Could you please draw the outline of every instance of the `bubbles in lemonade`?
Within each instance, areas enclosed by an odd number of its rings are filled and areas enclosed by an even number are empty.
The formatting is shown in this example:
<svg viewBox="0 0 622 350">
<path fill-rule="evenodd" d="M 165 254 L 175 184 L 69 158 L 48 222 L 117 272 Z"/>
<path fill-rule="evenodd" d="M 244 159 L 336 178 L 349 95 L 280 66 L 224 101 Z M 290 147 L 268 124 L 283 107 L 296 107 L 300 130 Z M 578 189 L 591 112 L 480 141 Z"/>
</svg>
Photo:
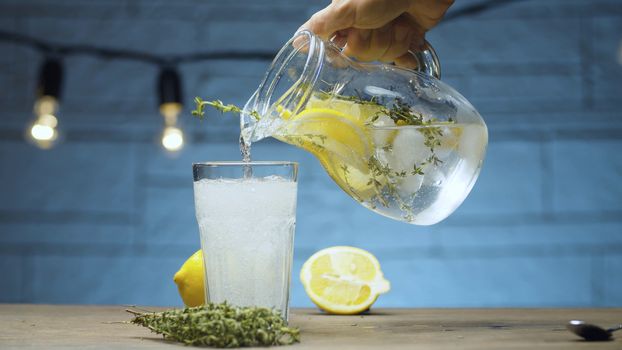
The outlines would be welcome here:
<svg viewBox="0 0 622 350">
<path fill-rule="evenodd" d="M 262 178 L 225 179 L 204 179 L 194 182 L 196 214 L 200 232 L 201 244 L 205 257 L 206 276 L 210 279 L 206 293 L 207 300 L 214 302 L 227 302 L 240 306 L 260 306 L 279 309 L 283 314 L 287 308 L 289 284 L 289 275 L 293 245 L 292 243 L 295 223 L 296 195 L 296 182 L 273 176 Z M 282 300 L 284 305 L 273 305 L 275 300 Z"/>
<path fill-rule="evenodd" d="M 332 179 L 347 193 L 368 208 L 384 216 L 414 224 L 430 225 L 441 221 L 458 207 L 474 184 L 481 164 L 487 143 L 487 131 L 485 125 L 459 123 L 450 119 L 444 122 L 426 119 L 424 115 L 411 113 L 410 107 L 398 105 L 390 111 L 374 102 L 332 95 L 328 96 L 313 95 L 300 113 L 294 115 L 280 106 L 275 107 L 279 113 L 279 119 L 262 120 L 241 132 L 247 144 L 269 136 L 304 149 L 315 155 Z"/>
</svg>

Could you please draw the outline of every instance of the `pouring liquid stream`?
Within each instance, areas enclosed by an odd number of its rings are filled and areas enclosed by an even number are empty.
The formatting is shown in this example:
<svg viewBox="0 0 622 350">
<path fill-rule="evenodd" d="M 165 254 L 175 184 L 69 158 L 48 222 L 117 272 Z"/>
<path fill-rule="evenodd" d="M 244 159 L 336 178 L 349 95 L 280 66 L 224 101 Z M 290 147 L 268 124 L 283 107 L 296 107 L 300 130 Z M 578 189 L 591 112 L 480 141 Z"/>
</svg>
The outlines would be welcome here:
<svg viewBox="0 0 622 350">
<path fill-rule="evenodd" d="M 248 179 L 252 178 L 252 167 L 250 166 L 251 158 L 251 142 L 247 142 L 244 137 L 240 134 L 239 141 L 239 146 L 243 162 L 248 164 L 243 166 L 244 178 Z"/>
</svg>

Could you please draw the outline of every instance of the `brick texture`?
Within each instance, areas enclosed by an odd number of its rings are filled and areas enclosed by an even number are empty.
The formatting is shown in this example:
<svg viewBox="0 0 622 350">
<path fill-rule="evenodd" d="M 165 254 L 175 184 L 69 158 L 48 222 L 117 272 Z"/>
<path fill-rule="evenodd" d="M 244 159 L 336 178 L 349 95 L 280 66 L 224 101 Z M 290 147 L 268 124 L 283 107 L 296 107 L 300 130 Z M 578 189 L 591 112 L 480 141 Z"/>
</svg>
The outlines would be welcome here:
<svg viewBox="0 0 622 350">
<path fill-rule="evenodd" d="M 441 57 L 444 79 L 468 98 L 483 115 L 489 127 L 490 143 L 482 173 L 472 193 L 454 215 L 436 226 L 414 227 L 373 214 L 348 197 L 331 181 L 314 157 L 300 150 L 269 140 L 254 145 L 253 157 L 263 160 L 287 159 L 300 162 L 299 197 L 292 285 L 292 306 L 313 306 L 297 278 L 302 263 L 317 250 L 334 245 L 352 245 L 371 250 L 380 260 L 393 291 L 378 300 L 380 306 L 501 307 L 622 306 L 622 279 L 615 278 L 622 268 L 622 169 L 620 104 L 622 67 L 618 59 L 622 45 L 622 4 L 617 0 L 554 0 L 513 2 L 483 13 L 446 21 L 427 35 Z M 31 118 L 38 69 L 44 57 L 34 50 L 0 40 L 0 219 L 0 267 L 5 273 L 0 286 L 0 302 L 181 305 L 172 277 L 184 260 L 200 246 L 193 208 L 191 163 L 201 161 L 238 159 L 236 119 L 211 112 L 207 121 L 199 122 L 187 113 L 196 94 L 242 105 L 262 78 L 269 61 L 218 60 L 180 64 L 186 109 L 180 123 L 189 139 L 186 147 L 179 155 L 166 155 L 157 144 L 163 121 L 158 111 L 155 82 L 159 66 L 128 60 L 109 60 L 80 55 L 64 57 L 64 93 L 59 117 L 64 139 L 54 150 L 41 151 L 23 141 L 23 130 Z M 20 0 L 0 0 L 0 29 L 64 43 L 130 49 L 163 55 L 222 50 L 275 52 L 303 21 L 329 1 L 243 0 L 237 2 L 198 0 L 113 0 L 104 2 Z M 478 0 L 457 1 L 451 12 L 475 4 Z"/>
</svg>

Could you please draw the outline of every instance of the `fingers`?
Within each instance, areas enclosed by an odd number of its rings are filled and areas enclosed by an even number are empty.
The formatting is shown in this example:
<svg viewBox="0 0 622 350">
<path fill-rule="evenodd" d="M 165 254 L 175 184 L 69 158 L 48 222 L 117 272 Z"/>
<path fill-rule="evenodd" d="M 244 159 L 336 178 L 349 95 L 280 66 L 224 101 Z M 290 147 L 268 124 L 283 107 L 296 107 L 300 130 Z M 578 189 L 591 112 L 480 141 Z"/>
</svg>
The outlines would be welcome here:
<svg viewBox="0 0 622 350">
<path fill-rule="evenodd" d="M 412 52 L 418 52 L 424 50 L 425 46 L 425 34 L 419 30 L 417 33 L 418 37 L 413 41 L 412 40 L 411 45 L 405 53 L 398 57 L 393 60 L 393 63 L 398 66 L 411 69 L 418 69 L 418 62 Z"/>
<path fill-rule="evenodd" d="M 409 68 L 416 68 L 417 62 L 408 50 L 419 51 L 423 47 L 425 31 L 431 26 L 430 22 L 437 23 L 453 0 L 419 0 L 414 9 L 412 0 L 392 0 L 388 1 L 370 0 L 334 0 L 331 4 L 311 17 L 300 29 L 309 29 L 324 40 L 328 40 L 334 37 L 334 42 L 341 47 L 345 46 L 344 53 L 361 61 L 374 61 L 393 62 L 398 65 Z M 429 17 L 422 19 L 421 9 L 425 9 Z"/>
<path fill-rule="evenodd" d="M 426 30 L 430 29 L 440 22 L 445 13 L 454 2 L 454 0 L 419 0 L 409 9 L 408 13 L 414 17 L 417 22 Z"/>
<path fill-rule="evenodd" d="M 347 44 L 345 47 L 344 54 L 355 58 L 361 61 L 372 61 L 376 60 L 383 55 L 391 41 L 390 36 L 386 29 L 382 30 L 378 29 L 373 30 L 369 29 L 357 29 L 353 30 L 350 30 L 347 39 Z"/>
<path fill-rule="evenodd" d="M 403 55 L 399 57 L 394 60 L 395 65 L 402 67 L 411 69 L 415 69 L 418 68 L 418 62 L 410 52 L 408 52 Z"/>
<path fill-rule="evenodd" d="M 345 47 L 347 43 L 347 38 L 349 34 L 349 30 L 345 29 L 347 30 L 343 30 L 337 31 L 332 39 L 333 43 L 337 46 L 341 48 Z"/>
<path fill-rule="evenodd" d="M 373 29 L 380 28 L 410 9 L 411 0 L 393 0 L 389 1 L 367 0 L 334 0 L 330 5 L 313 15 L 301 28 L 305 28 L 310 30 L 325 40 L 329 39 L 338 31 L 350 28 L 367 29 Z"/>
<path fill-rule="evenodd" d="M 390 23 L 380 28 L 372 30 L 366 29 L 352 29 L 348 30 L 347 43 L 344 53 L 349 56 L 354 57 L 360 61 L 372 61 L 395 62 L 396 60 L 405 64 L 410 64 L 411 60 L 406 55 L 409 50 L 416 51 L 420 50 L 424 42 L 424 31 L 407 15 L 399 17 Z"/>
<path fill-rule="evenodd" d="M 424 30 L 416 24 L 409 15 L 403 15 L 391 22 L 391 43 L 383 55 L 378 58 L 380 61 L 387 62 L 394 62 L 396 58 L 400 57 L 410 50 L 414 50 L 416 51 L 423 46 L 424 40 Z"/>
</svg>

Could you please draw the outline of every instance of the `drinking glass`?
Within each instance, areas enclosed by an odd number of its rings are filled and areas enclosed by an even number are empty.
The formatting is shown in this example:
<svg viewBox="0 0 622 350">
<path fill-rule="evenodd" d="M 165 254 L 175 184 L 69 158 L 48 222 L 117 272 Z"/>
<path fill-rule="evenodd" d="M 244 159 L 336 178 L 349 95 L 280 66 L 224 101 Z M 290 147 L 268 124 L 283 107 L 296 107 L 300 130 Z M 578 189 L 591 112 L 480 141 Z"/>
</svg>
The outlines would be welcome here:
<svg viewBox="0 0 622 350">
<path fill-rule="evenodd" d="M 201 247 L 204 253 L 206 302 L 226 302 L 238 306 L 255 306 L 279 309 L 283 318 L 287 320 L 296 210 L 298 164 L 294 162 L 207 162 L 193 164 L 195 210 L 200 233 Z"/>
</svg>

